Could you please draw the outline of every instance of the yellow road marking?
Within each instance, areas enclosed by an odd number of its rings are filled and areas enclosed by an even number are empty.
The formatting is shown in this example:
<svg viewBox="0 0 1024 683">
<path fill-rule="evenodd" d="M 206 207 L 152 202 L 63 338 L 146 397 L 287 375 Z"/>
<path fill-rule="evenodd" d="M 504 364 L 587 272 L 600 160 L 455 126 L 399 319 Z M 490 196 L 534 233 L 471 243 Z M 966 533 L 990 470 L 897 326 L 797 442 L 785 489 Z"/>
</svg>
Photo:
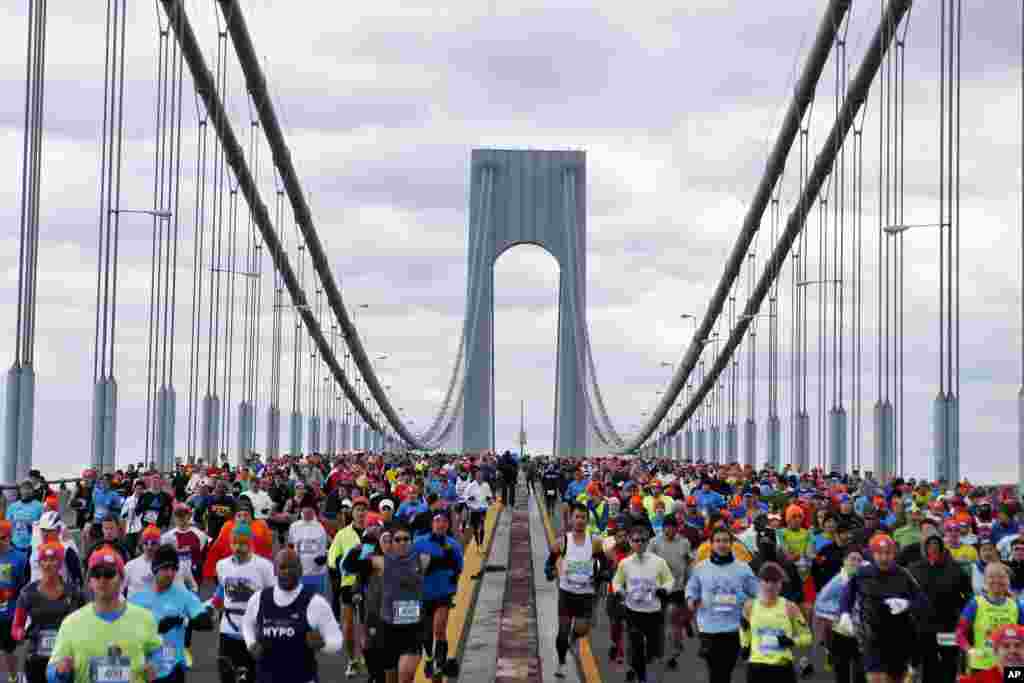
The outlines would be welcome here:
<svg viewBox="0 0 1024 683">
<path fill-rule="evenodd" d="M 477 586 L 481 584 L 483 577 L 474 580 L 469 578 L 479 573 L 489 552 L 499 511 L 503 506 L 499 503 L 489 508 L 485 520 L 485 532 L 484 547 L 488 553 L 482 554 L 476 551 L 475 543 L 472 551 L 465 551 L 463 571 L 460 576 L 455 601 L 455 606 L 449 613 L 447 632 L 450 651 L 449 657 L 457 659 L 461 656 L 461 641 L 466 622 L 466 617 L 473 605 Z M 422 660 L 416 676 L 416 683 L 428 683 L 432 680 L 423 674 L 424 664 Z M 440 664 L 435 661 L 435 667 Z"/>
<path fill-rule="evenodd" d="M 578 658 L 581 671 L 585 683 L 602 683 L 602 676 L 591 647 L 589 635 L 578 640 L 579 646 L 579 654 Z M 556 542 L 555 533 L 545 506 L 535 496 L 535 502 L 538 506 L 548 540 L 549 547 L 553 547 Z"/>
</svg>

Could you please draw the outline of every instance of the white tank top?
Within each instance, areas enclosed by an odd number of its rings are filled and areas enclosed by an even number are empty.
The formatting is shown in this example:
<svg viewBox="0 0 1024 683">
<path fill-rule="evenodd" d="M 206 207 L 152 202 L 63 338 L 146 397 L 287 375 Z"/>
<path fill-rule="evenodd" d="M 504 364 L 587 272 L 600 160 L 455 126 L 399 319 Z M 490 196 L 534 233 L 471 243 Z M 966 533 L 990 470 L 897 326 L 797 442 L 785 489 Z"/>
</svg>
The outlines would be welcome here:
<svg viewBox="0 0 1024 683">
<path fill-rule="evenodd" d="M 559 584 L 561 589 L 576 594 L 594 594 L 593 577 L 594 573 L 593 564 L 593 543 L 591 535 L 587 533 L 582 544 L 574 544 L 572 533 L 565 537 L 566 543 L 565 553 L 562 559 Z"/>
</svg>

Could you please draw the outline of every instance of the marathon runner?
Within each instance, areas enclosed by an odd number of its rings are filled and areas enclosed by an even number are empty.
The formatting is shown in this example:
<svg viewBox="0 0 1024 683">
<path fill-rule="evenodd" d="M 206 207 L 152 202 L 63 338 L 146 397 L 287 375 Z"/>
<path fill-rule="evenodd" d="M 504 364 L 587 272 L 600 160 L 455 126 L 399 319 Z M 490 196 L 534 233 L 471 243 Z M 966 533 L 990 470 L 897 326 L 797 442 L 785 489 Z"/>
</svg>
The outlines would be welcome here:
<svg viewBox="0 0 1024 683">
<path fill-rule="evenodd" d="M 11 633 L 14 640 L 19 642 L 27 640 L 24 668 L 27 683 L 44 683 L 47 679 L 46 669 L 56 641 L 56 635 L 62 621 L 70 614 L 84 605 L 86 601 L 76 584 L 68 584 L 61 575 L 65 559 L 65 550 L 62 544 L 52 541 L 43 544 L 37 549 L 40 566 L 40 578 L 27 586 L 19 593 Z"/>
<path fill-rule="evenodd" d="M 360 496 L 353 500 L 353 518 L 351 524 L 339 530 L 332 543 L 328 553 L 328 567 L 340 568 L 340 585 L 334 587 L 340 596 L 342 605 L 342 626 L 344 638 L 344 645 L 349 662 L 346 672 L 347 678 L 356 675 L 365 668 L 365 663 L 358 649 L 355 630 L 355 606 L 357 594 L 357 578 L 355 574 L 345 571 L 343 567 L 339 567 L 339 561 L 346 558 L 352 549 L 362 545 L 362 535 L 366 526 L 366 515 L 369 501 L 364 497 Z"/>
<path fill-rule="evenodd" d="M 760 590 L 758 597 L 744 604 L 741 625 L 741 645 L 748 659 L 747 670 L 747 683 L 796 683 L 796 674 L 793 664 L 794 657 L 793 652 L 794 647 L 805 647 L 811 643 L 811 635 L 799 606 L 781 596 L 782 587 L 787 578 L 786 572 L 777 563 L 767 562 L 759 570 Z"/>
<path fill-rule="evenodd" d="M 677 533 L 678 521 L 675 516 L 670 515 L 663 520 L 663 535 L 654 539 L 649 546 L 650 552 L 664 559 L 673 575 L 673 586 L 669 589 L 666 607 L 666 618 L 671 627 L 669 635 L 671 639 L 672 651 L 665 665 L 671 671 L 678 669 L 678 658 L 684 650 L 684 631 L 688 621 L 685 598 L 685 589 L 692 549 L 689 540 Z"/>
<path fill-rule="evenodd" d="M 146 560 L 151 563 L 149 571 L 153 579 L 148 586 L 129 596 L 129 602 L 149 610 L 157 623 L 157 630 L 162 640 L 162 646 L 152 661 L 155 680 L 160 683 L 184 683 L 188 666 L 186 655 L 186 625 L 190 625 L 192 629 L 203 631 L 212 629 L 213 606 L 204 605 L 194 593 L 180 584 L 179 556 L 176 548 L 168 544 L 162 545 L 132 561 Z"/>
<path fill-rule="evenodd" d="M 124 564 L 120 554 L 114 547 L 101 547 L 90 557 L 88 569 L 89 587 L 94 597 L 93 602 L 73 612 L 61 622 L 47 668 L 47 680 L 64 683 L 148 683 L 153 680 L 155 672 L 153 664 L 163 643 L 158 633 L 156 621 L 149 610 L 127 603 L 123 598 Z"/>
<path fill-rule="evenodd" d="M 454 600 L 463 566 L 463 554 L 461 546 L 455 538 L 449 535 L 450 521 L 445 511 L 438 511 L 433 514 L 430 533 L 416 538 L 413 547 L 413 553 L 443 560 L 450 553 L 454 553 L 455 560 L 451 568 L 436 571 L 426 576 L 423 588 L 423 641 L 425 656 L 425 675 L 431 679 L 435 674 L 435 669 L 450 678 L 458 678 L 458 660 L 448 658 L 448 648 L 447 631 L 449 612 L 454 606 Z"/>
<path fill-rule="evenodd" d="M 1000 627 L 991 634 L 992 647 L 996 661 L 993 667 L 960 678 L 960 683 L 1004 683 L 1010 679 L 1006 671 L 1010 667 L 1024 668 L 1024 627 L 1014 624 L 1009 624 Z"/>
<path fill-rule="evenodd" d="M 31 549 L 33 527 L 43 515 L 43 503 L 36 498 L 32 481 L 26 479 L 20 483 L 18 490 L 19 499 L 8 505 L 5 516 L 7 521 L 11 523 L 13 528 L 10 543 L 12 547 L 28 556 Z"/>
<path fill-rule="evenodd" d="M 589 634 L 595 600 L 596 588 L 600 576 L 607 576 L 606 561 L 603 540 L 587 531 L 589 513 L 586 506 L 581 503 L 574 503 L 572 507 L 570 532 L 561 538 L 556 547 L 552 549 L 545 566 L 546 577 L 552 581 L 557 574 L 559 581 L 559 603 L 558 608 L 559 622 L 556 646 L 558 666 L 554 676 L 564 679 L 567 655 L 574 641 Z"/>
<path fill-rule="evenodd" d="M 64 550 L 63 557 L 64 561 L 60 568 L 61 577 L 65 581 L 69 581 L 78 588 L 84 587 L 84 579 L 80 557 L 76 547 L 71 540 L 62 538 L 64 531 L 64 525 L 59 512 L 53 511 L 47 511 L 41 518 L 37 526 L 39 533 L 39 542 L 33 549 L 30 562 L 31 568 L 31 580 L 38 580 L 42 578 L 39 548 L 45 544 L 60 544 Z"/>
<path fill-rule="evenodd" d="M 141 536 L 142 548 L 142 554 L 125 565 L 125 594 L 130 600 L 137 593 L 152 590 L 154 584 L 156 572 L 156 552 L 161 546 L 161 533 L 157 527 L 151 525 L 144 529 Z M 198 593 L 198 587 L 188 567 L 180 566 L 176 561 L 175 566 L 176 573 L 172 578 L 176 584 Z"/>
<path fill-rule="evenodd" d="M 264 589 L 275 585 L 274 567 L 268 560 L 252 553 L 252 531 L 247 525 L 239 524 L 234 527 L 232 534 L 232 555 L 217 562 L 216 567 L 217 586 L 212 605 L 221 613 L 218 663 L 221 683 L 234 683 L 238 680 L 248 680 L 253 670 L 253 662 L 243 638 L 241 623 L 250 598 Z"/>
<path fill-rule="evenodd" d="M 669 591 L 674 587 L 674 578 L 667 562 L 662 558 L 646 551 L 650 535 L 647 526 L 637 525 L 628 530 L 632 553 L 620 562 L 612 582 L 615 589 L 614 596 L 624 600 L 629 634 L 632 670 L 635 674 L 637 683 L 647 683 L 647 664 L 663 656 L 664 628 L 663 605 L 668 601 Z"/>
<path fill-rule="evenodd" d="M 0 525 L 0 658 L 9 677 L 13 682 L 17 677 L 17 665 L 14 653 L 17 643 L 12 634 L 12 625 L 15 615 L 16 601 L 20 592 L 29 580 L 28 556 L 20 550 L 13 548 L 11 544 L 13 526 L 9 520 L 1 520 Z"/>
<path fill-rule="evenodd" d="M 290 525 L 287 544 L 295 549 L 302 563 L 302 574 L 301 581 L 304 586 L 321 596 L 327 596 L 327 575 L 326 571 L 328 539 L 324 526 L 317 518 L 317 502 L 312 494 L 307 493 L 300 504 L 301 518 Z"/>
<path fill-rule="evenodd" d="M 316 656 L 318 652 L 336 653 L 341 650 L 343 637 L 326 599 L 318 592 L 300 583 L 303 569 L 299 554 L 290 548 L 279 552 L 276 560 L 277 578 L 276 585 L 257 592 L 248 601 L 242 623 L 242 630 L 246 645 L 256 665 L 256 683 L 280 683 L 285 680 L 306 683 L 319 682 Z"/>
</svg>

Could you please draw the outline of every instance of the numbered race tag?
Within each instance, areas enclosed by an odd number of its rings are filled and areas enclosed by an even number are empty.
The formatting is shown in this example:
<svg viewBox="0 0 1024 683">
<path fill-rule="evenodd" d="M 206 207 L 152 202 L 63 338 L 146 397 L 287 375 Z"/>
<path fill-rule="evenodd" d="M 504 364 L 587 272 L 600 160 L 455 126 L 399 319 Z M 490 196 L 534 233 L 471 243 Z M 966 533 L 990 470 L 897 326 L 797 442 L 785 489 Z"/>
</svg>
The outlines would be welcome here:
<svg viewBox="0 0 1024 683">
<path fill-rule="evenodd" d="M 575 588 L 586 588 L 591 585 L 593 574 L 593 565 L 591 561 L 574 560 L 567 562 L 567 582 Z"/>
<path fill-rule="evenodd" d="M 150 510 L 145 512 L 143 517 L 144 521 L 148 524 L 156 524 L 158 517 L 158 512 Z"/>
<path fill-rule="evenodd" d="M 321 543 L 316 540 L 300 540 L 298 546 L 299 553 L 305 555 L 314 555 L 318 554 L 321 548 Z"/>
<path fill-rule="evenodd" d="M 546 495 L 550 496 L 554 496 L 555 494 L 555 490 L 553 489 L 550 489 L 546 490 Z"/>
<path fill-rule="evenodd" d="M 416 600 L 406 600 L 402 601 L 395 601 L 393 604 L 393 625 L 406 625 L 415 624 L 420 621 L 421 603 Z"/>
<path fill-rule="evenodd" d="M 42 656 L 49 657 L 54 651 L 57 635 L 57 631 L 53 629 L 40 630 L 38 637 L 38 645 L 36 655 L 42 657 Z"/>
<path fill-rule="evenodd" d="M 92 673 L 92 683 L 131 683 L 132 677 L 130 659 L 126 657 L 97 657 L 92 659 L 91 665 Z"/>
<path fill-rule="evenodd" d="M 776 652 L 781 649 L 778 636 L 773 633 L 768 633 L 760 636 L 760 650 L 763 652 Z"/>
<path fill-rule="evenodd" d="M 713 610 L 717 612 L 730 612 L 734 610 L 737 605 L 737 599 L 736 595 L 729 593 L 715 593 L 713 600 Z"/>
<path fill-rule="evenodd" d="M 646 579 L 635 579 L 630 582 L 628 597 L 631 604 L 638 606 L 649 606 L 654 603 L 655 587 L 654 582 Z"/>
<path fill-rule="evenodd" d="M 936 640 L 938 645 L 944 647 L 956 647 L 956 638 L 955 633 L 952 632 L 936 633 Z"/>
</svg>

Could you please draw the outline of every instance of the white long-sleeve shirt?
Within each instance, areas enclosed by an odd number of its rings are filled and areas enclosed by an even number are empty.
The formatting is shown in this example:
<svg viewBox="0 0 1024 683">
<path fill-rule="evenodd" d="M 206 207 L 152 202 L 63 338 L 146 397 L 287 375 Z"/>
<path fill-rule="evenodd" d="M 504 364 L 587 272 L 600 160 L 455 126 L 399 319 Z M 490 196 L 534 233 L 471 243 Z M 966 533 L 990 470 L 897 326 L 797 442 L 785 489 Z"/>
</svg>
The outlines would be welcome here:
<svg viewBox="0 0 1024 683">
<path fill-rule="evenodd" d="M 301 562 L 304 576 L 317 576 L 325 574 L 327 570 L 326 565 L 317 565 L 315 559 L 320 556 L 326 557 L 328 547 L 330 543 L 326 532 L 322 524 L 318 520 L 308 521 L 301 519 L 291 524 L 288 535 L 288 543 L 294 546 Z"/>
<path fill-rule="evenodd" d="M 319 632 L 324 640 L 323 652 L 330 654 L 338 653 L 341 649 L 343 642 L 341 630 L 327 601 L 320 594 L 315 594 L 310 601 L 307 611 L 306 618 L 311 628 Z M 242 621 L 242 635 L 248 649 L 257 641 L 256 627 L 260 601 L 260 592 L 256 592 L 249 600 Z M 285 607 L 293 603 L 298 598 L 302 584 L 290 591 L 285 591 L 278 586 L 274 586 L 272 598 L 276 606 Z"/>
</svg>

